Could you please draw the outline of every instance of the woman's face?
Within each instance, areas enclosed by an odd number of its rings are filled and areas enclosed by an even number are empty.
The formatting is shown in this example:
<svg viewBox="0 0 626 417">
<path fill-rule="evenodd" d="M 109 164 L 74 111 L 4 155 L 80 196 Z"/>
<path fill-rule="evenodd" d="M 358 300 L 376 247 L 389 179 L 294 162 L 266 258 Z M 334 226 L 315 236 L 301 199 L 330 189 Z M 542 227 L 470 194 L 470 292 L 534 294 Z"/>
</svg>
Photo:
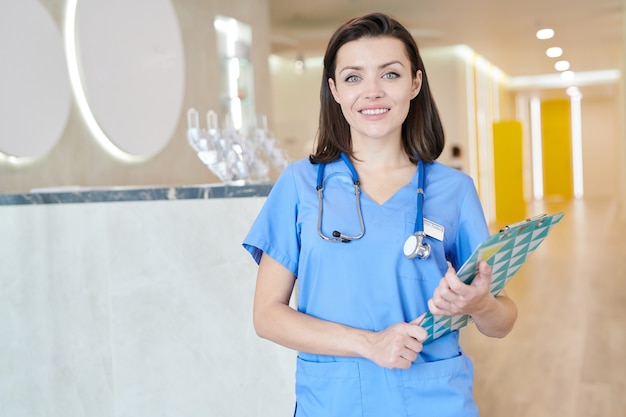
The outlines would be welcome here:
<svg viewBox="0 0 626 417">
<path fill-rule="evenodd" d="M 411 74 L 411 65 L 406 53 L 403 42 L 393 37 L 377 37 L 375 38 L 364 38 L 346 43 L 338 50 L 336 61 L 335 80 L 329 78 L 328 83 L 335 100 L 340 104 L 344 116 L 350 126 L 353 143 L 363 139 L 377 139 L 386 138 L 401 140 L 401 131 L 402 125 L 408 114 L 411 99 L 417 95 L 420 89 L 422 75 L 420 70 L 415 74 Z"/>
</svg>

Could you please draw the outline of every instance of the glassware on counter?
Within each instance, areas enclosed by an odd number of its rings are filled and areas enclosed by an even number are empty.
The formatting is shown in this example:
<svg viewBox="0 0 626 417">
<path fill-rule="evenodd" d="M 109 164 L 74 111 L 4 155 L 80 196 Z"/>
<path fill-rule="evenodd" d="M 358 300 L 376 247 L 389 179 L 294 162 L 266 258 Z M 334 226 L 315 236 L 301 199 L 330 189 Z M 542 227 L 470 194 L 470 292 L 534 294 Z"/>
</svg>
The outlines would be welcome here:
<svg viewBox="0 0 626 417">
<path fill-rule="evenodd" d="M 216 112 L 209 110 L 206 116 L 207 129 L 200 128 L 199 113 L 193 107 L 187 111 L 187 139 L 190 146 L 196 153 L 201 162 L 205 164 L 213 174 L 225 183 L 265 182 L 269 180 L 270 165 L 281 171 L 289 162 L 287 155 L 280 147 L 276 139 L 267 126 L 267 118 L 263 115 L 262 126 L 255 129 L 253 137 L 246 137 L 231 127 L 219 128 Z"/>
</svg>

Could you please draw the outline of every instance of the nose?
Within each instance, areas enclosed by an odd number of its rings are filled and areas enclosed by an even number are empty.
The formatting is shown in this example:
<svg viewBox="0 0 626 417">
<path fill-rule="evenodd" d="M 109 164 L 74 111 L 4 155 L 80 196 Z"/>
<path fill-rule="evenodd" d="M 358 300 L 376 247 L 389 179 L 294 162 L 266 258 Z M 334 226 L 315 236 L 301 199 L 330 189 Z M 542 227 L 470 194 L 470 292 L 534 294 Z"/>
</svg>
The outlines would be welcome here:
<svg viewBox="0 0 626 417">
<path fill-rule="evenodd" d="M 380 81 L 377 77 L 373 77 L 368 79 L 365 84 L 364 94 L 366 98 L 371 99 L 378 99 L 384 96 L 384 91 Z"/>
</svg>

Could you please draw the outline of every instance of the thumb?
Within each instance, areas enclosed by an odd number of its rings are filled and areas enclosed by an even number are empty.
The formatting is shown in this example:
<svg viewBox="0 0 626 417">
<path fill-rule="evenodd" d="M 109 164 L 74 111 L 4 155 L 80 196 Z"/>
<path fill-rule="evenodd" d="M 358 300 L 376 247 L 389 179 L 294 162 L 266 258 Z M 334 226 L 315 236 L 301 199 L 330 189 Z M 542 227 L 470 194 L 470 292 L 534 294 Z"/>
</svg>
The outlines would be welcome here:
<svg viewBox="0 0 626 417">
<path fill-rule="evenodd" d="M 485 261 L 481 261 L 479 264 L 478 272 L 476 276 L 474 281 L 479 285 L 484 284 L 489 284 L 492 279 L 492 269 L 489 264 Z"/>
</svg>

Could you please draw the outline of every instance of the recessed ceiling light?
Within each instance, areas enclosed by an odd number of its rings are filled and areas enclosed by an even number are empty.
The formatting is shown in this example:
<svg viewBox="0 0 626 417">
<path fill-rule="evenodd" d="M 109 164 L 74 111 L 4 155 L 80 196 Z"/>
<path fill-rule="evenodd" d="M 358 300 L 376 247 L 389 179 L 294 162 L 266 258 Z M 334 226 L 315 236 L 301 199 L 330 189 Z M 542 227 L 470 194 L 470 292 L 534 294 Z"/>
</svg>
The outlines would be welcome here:
<svg viewBox="0 0 626 417">
<path fill-rule="evenodd" d="M 554 35 L 554 30 L 553 30 L 549 28 L 545 28 L 537 31 L 536 36 L 537 38 L 542 40 L 547 39 L 551 39 Z"/>
<path fill-rule="evenodd" d="M 575 77 L 575 75 L 573 71 L 565 71 L 561 73 L 561 76 L 562 80 L 567 81 L 573 80 Z"/>
<path fill-rule="evenodd" d="M 569 69 L 570 68 L 570 64 L 569 62 L 565 60 L 560 60 L 562 61 L 557 61 L 554 66 L 557 71 L 565 71 Z"/>
<path fill-rule="evenodd" d="M 563 52 L 562 48 L 558 47 L 551 47 L 546 50 L 546 55 L 549 57 L 553 58 L 560 57 L 563 53 Z"/>
<path fill-rule="evenodd" d="M 578 87 L 576 86 L 571 86 L 566 89 L 566 94 L 571 97 L 580 97 L 581 95 L 581 93 Z"/>
</svg>

